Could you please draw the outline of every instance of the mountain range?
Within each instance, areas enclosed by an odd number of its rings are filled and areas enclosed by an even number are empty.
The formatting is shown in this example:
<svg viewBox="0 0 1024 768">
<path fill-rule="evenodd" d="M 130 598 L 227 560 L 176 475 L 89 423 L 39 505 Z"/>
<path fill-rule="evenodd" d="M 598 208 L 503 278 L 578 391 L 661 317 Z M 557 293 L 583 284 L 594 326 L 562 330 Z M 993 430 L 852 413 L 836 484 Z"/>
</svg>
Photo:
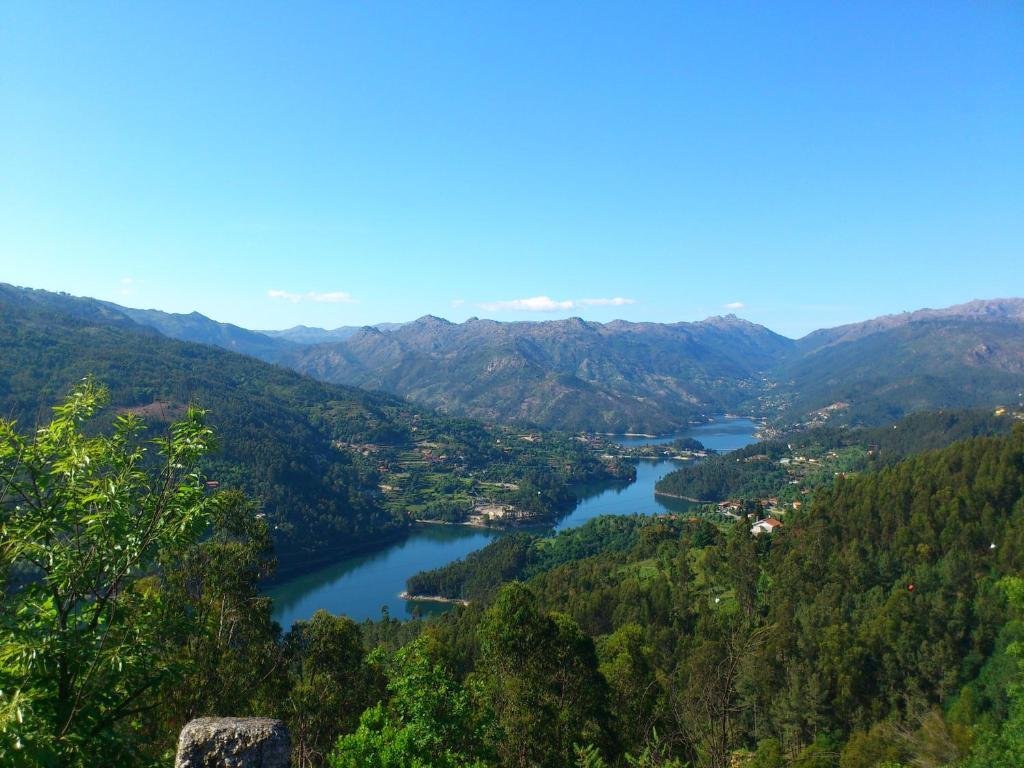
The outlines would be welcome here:
<svg viewBox="0 0 1024 768">
<path fill-rule="evenodd" d="M 502 322 L 473 318 L 459 324 L 429 315 L 408 323 L 327 330 L 301 326 L 283 331 L 253 331 L 193 313 L 185 315 L 128 308 L 97 300 L 64 298 L 78 312 L 145 326 L 175 339 L 217 346 L 283 366 L 328 383 L 386 392 L 446 412 L 492 421 L 515 422 L 572 430 L 667 433 L 714 414 L 739 411 L 790 423 L 815 422 L 882 424 L 918 410 L 984 406 L 1018 402 L 1024 389 L 1024 298 L 977 301 L 941 309 L 924 309 L 813 332 L 795 341 L 732 315 L 695 322 L 659 323 L 616 321 L 600 323 L 575 318 L 537 322 Z M 42 302 L 51 293 L 6 287 Z"/>
</svg>

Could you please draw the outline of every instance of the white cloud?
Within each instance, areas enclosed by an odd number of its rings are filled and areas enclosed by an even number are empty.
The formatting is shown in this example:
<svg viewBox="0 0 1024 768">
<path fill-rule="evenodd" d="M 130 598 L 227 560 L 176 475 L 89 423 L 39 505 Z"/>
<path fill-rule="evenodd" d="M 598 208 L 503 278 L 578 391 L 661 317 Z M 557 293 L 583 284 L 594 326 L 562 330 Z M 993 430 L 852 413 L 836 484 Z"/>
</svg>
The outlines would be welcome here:
<svg viewBox="0 0 1024 768">
<path fill-rule="evenodd" d="M 517 311 L 550 312 L 572 309 L 575 303 L 571 300 L 557 301 L 547 296 L 539 296 L 528 298 L 484 303 L 479 306 L 483 309 L 489 311 Z"/>
<path fill-rule="evenodd" d="M 302 295 L 276 289 L 270 289 L 267 293 L 268 297 L 276 299 L 283 299 L 297 304 L 302 299 Z"/>
<path fill-rule="evenodd" d="M 279 299 L 295 303 L 306 301 L 321 303 L 356 303 L 356 301 L 349 293 L 341 291 L 331 292 L 324 292 L 310 291 L 304 294 L 296 293 L 278 289 L 271 289 L 266 292 L 268 297 L 274 299 Z"/>
<path fill-rule="evenodd" d="M 612 298 L 597 298 L 581 299 L 574 303 L 581 306 L 620 306 L 631 305 L 637 303 L 634 299 L 618 297 Z"/>
<path fill-rule="evenodd" d="M 355 301 L 349 293 L 343 291 L 339 291 L 322 293 L 311 291 L 305 295 L 310 301 L 325 303 L 355 303 Z"/>
<path fill-rule="evenodd" d="M 737 310 L 744 309 L 746 305 L 742 302 L 735 301 L 737 302 L 731 302 L 724 305 L 724 309 Z"/>
<path fill-rule="evenodd" d="M 453 299 L 451 302 L 451 307 L 456 308 L 460 307 L 465 304 L 465 299 Z"/>
<path fill-rule="evenodd" d="M 122 277 L 119 281 L 120 288 L 118 290 L 119 295 L 126 297 L 132 296 L 136 294 L 136 287 L 140 282 L 131 277 Z"/>
<path fill-rule="evenodd" d="M 621 306 L 634 304 L 635 300 L 621 297 L 609 298 L 590 298 L 574 300 L 556 300 L 546 296 L 538 296 L 529 298 L 483 303 L 479 305 L 483 310 L 496 312 L 501 311 L 547 312 L 565 311 L 587 306 Z"/>
</svg>

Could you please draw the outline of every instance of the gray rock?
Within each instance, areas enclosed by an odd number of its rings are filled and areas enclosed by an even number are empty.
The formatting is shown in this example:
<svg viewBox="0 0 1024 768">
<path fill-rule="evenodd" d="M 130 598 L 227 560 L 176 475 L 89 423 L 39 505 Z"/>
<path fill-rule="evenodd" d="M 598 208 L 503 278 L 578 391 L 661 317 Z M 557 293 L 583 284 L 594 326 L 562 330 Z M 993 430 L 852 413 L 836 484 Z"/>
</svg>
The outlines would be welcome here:
<svg viewBox="0 0 1024 768">
<path fill-rule="evenodd" d="M 282 721 L 266 718 L 224 718 L 208 717 L 191 720 L 180 733 L 175 768 L 288 768 L 290 764 L 290 737 Z"/>
</svg>

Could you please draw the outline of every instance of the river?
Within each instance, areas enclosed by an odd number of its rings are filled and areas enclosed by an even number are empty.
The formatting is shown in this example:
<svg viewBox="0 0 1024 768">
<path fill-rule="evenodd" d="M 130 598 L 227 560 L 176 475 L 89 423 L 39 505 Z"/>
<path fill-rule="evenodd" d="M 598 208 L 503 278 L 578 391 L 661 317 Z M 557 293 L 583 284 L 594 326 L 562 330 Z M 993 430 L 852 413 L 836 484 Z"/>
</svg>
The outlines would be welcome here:
<svg viewBox="0 0 1024 768">
<path fill-rule="evenodd" d="M 329 566 L 274 585 L 268 592 L 274 601 L 274 618 L 286 629 L 295 621 L 309 618 L 319 608 L 359 620 L 380 617 L 384 607 L 392 617 L 407 618 L 417 613 L 435 613 L 448 609 L 440 604 L 404 600 L 398 596 L 405 588 L 406 579 L 417 572 L 442 566 L 483 547 L 504 532 L 463 526 L 419 525 L 404 538 L 374 551 L 344 558 Z M 572 528 L 600 515 L 649 514 L 684 511 L 692 506 L 686 501 L 654 496 L 654 486 L 659 479 L 680 465 L 670 460 L 645 460 L 638 462 L 636 481 L 624 486 L 599 486 L 585 492 L 575 508 L 555 523 L 554 531 Z M 710 449 L 718 451 L 734 450 L 753 442 L 757 424 L 747 419 L 724 419 L 697 426 L 677 435 L 653 438 L 630 436 L 616 439 L 624 445 L 665 444 L 681 436 L 694 437 Z"/>
</svg>

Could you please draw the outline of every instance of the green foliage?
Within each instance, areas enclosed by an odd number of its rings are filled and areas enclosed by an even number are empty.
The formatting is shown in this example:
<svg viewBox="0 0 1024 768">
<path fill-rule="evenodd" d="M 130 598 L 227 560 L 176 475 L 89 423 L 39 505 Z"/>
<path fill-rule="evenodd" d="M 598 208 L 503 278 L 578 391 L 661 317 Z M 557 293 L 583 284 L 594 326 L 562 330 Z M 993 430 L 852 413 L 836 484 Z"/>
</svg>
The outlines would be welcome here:
<svg viewBox="0 0 1024 768">
<path fill-rule="evenodd" d="M 574 745 L 574 753 L 576 762 L 573 764 L 578 768 L 607 768 L 607 763 L 604 759 L 599 749 L 593 745 L 579 746 L 581 745 Z"/>
<path fill-rule="evenodd" d="M 748 462 L 743 460 L 762 453 L 776 459 L 784 454 L 784 446 L 780 443 L 756 443 L 745 448 L 684 466 L 668 474 L 658 482 L 656 488 L 658 492 L 708 502 L 717 502 L 734 496 L 761 497 L 775 492 L 786 483 L 786 473 L 775 461 L 762 461 Z"/>
<path fill-rule="evenodd" d="M 609 686 L 614 711 L 617 716 L 617 729 L 620 740 L 624 746 L 631 748 L 643 745 L 655 730 L 658 686 L 652 648 L 648 644 L 641 627 L 635 624 L 623 624 L 611 634 L 599 638 L 597 648 L 600 661 L 599 670 Z"/>
<path fill-rule="evenodd" d="M 818 735 L 813 742 L 802 749 L 791 763 L 792 768 L 834 768 L 838 757 L 838 753 L 835 742 L 826 735 Z"/>
<path fill-rule="evenodd" d="M 289 668 L 290 690 L 280 706 L 280 713 L 289 728 L 293 743 L 293 764 L 300 768 L 322 765 L 339 735 L 354 731 L 365 708 L 377 698 L 377 682 L 375 674 L 367 662 L 359 626 L 346 617 L 333 616 L 322 610 L 316 612 L 308 622 L 297 622 L 284 640 L 284 659 Z"/>
<path fill-rule="evenodd" d="M 143 424 L 130 414 L 115 418 L 112 435 L 86 436 L 82 425 L 106 400 L 106 392 L 87 380 L 55 411 L 53 420 L 30 437 L 20 435 L 12 422 L 0 421 L 0 591 L 5 595 L 0 605 L 0 756 L 5 764 L 92 765 L 130 761 L 136 750 L 129 723 L 146 707 L 147 699 L 165 687 L 176 671 L 168 649 L 169 636 L 188 629 L 191 617 L 174 610 L 159 589 L 150 587 L 144 577 L 177 561 L 207 526 L 215 500 L 207 495 L 197 466 L 211 444 L 212 434 L 199 411 L 191 410 L 163 437 L 146 446 L 140 439 Z"/>
<path fill-rule="evenodd" d="M 888 763 L 898 763 L 904 755 L 904 750 L 890 723 L 877 723 L 869 731 L 856 731 L 851 734 L 840 755 L 839 768 L 871 768 Z"/>
<path fill-rule="evenodd" d="M 891 425 L 874 428 L 852 428 L 818 427 L 789 434 L 781 438 L 759 442 L 738 450 L 684 466 L 660 479 L 657 492 L 713 502 L 734 498 L 756 499 L 777 495 L 800 498 L 791 481 L 805 488 L 831 484 L 836 472 L 847 473 L 882 468 L 913 454 L 944 447 L 956 441 L 972 437 L 1009 433 L 1014 423 L 1012 415 L 995 415 L 991 409 L 978 410 L 953 410 L 912 414 Z M 795 463 L 798 456 L 813 459 L 815 463 Z M 779 459 L 788 459 L 792 462 L 784 465 Z"/>
<path fill-rule="evenodd" d="M 202 403 L 208 422 L 221 438 L 220 449 L 203 457 L 203 471 L 224 488 L 238 488 L 257 501 L 269 521 L 277 555 L 284 568 L 314 562 L 316 558 L 403 528 L 404 520 L 382 507 L 374 497 L 371 477 L 331 443 L 351 432 L 361 433 L 392 421 L 382 410 L 389 399 L 320 384 L 278 367 L 220 349 L 174 341 L 122 318 L 118 321 L 94 306 L 80 306 L 70 297 L 51 305 L 36 305 L 0 288 L 0 393 L 0 412 L 16 417 L 24 428 L 31 428 L 47 407 L 65 396 L 67 384 L 91 374 L 109 388 L 112 417 L 101 418 L 96 427 L 105 429 L 116 415 L 139 414 L 158 427 L 184 415 L 190 403 Z"/>
<path fill-rule="evenodd" d="M 212 511 L 213 520 L 208 534 L 172 567 L 160 571 L 160 587 L 172 613 L 191 616 L 187 631 L 176 637 L 175 659 L 180 671 L 179 682 L 160 694 L 158 721 L 145 723 L 150 744 L 165 739 L 165 752 L 172 750 L 176 734 L 166 728 L 165 723 L 184 723 L 196 717 L 229 713 L 236 716 L 270 713 L 288 689 L 278 639 L 279 629 L 271 618 L 271 601 L 260 592 L 258 581 L 272 571 L 270 536 L 265 519 L 254 512 L 252 503 L 236 492 L 219 493 Z"/>
<path fill-rule="evenodd" d="M 757 749 L 746 768 L 783 768 L 786 764 L 781 744 L 777 739 L 770 738 L 762 741 L 758 744 Z"/>
<path fill-rule="evenodd" d="M 339 739 L 328 762 L 332 768 L 471 768 L 485 765 L 481 758 L 482 751 L 481 728 L 467 692 L 441 665 L 430 658 L 425 640 L 419 639 L 398 652 L 388 665 L 387 702 L 377 704 L 363 713 L 357 731 Z"/>
<path fill-rule="evenodd" d="M 1024 644 L 1017 640 L 1008 647 L 1007 652 L 1017 663 L 1015 673 L 1006 681 L 1005 686 L 1009 701 L 1008 712 L 1001 722 L 982 727 L 977 737 L 977 741 L 967 760 L 963 764 L 964 768 L 1007 768 L 1024 765 Z M 1024 578 L 1015 576 L 1004 578 L 1000 585 L 1006 594 L 1012 609 L 1018 617 L 1024 616 Z"/>
<path fill-rule="evenodd" d="M 502 584 L 519 579 L 524 579 L 600 552 L 627 550 L 637 543 L 639 532 L 651 521 L 647 516 L 600 517 L 570 531 L 564 531 L 550 538 L 518 533 L 502 537 L 463 559 L 430 571 L 419 572 L 406 580 L 409 594 L 442 596 L 447 598 L 477 600 L 491 598 Z"/>
<path fill-rule="evenodd" d="M 514 583 L 503 589 L 483 618 L 479 630 L 480 658 L 474 681 L 483 704 L 493 717 L 486 734 L 486 743 L 504 766 L 564 766 L 572 763 L 574 745 L 589 743 L 603 745 L 608 743 L 607 689 L 600 674 L 592 640 L 568 617 L 557 614 L 549 615 L 539 609 L 535 598 L 525 586 Z"/>
<path fill-rule="evenodd" d="M 553 540 L 534 540 L 528 557 L 536 564 L 546 548 L 579 553 L 547 568 L 523 568 L 528 587 L 517 586 L 434 623 L 427 632 L 450 651 L 453 669 L 515 681 L 507 691 L 484 686 L 481 703 L 496 707 L 490 742 L 503 766 L 542 759 L 506 735 L 533 729 L 551 744 L 542 724 L 553 719 L 543 708 L 546 673 L 537 670 L 546 654 L 543 617 L 561 610 L 597 642 L 599 688 L 606 688 L 613 748 L 635 754 L 649 747 L 651 733 L 665 734 L 666 757 L 715 768 L 728 765 L 734 750 L 760 743 L 753 765 L 864 766 L 921 760 L 937 766 L 953 762 L 975 741 L 979 766 L 996 754 L 1011 754 L 1019 668 L 1015 653 L 1023 633 L 1018 617 L 1008 614 L 1000 578 L 1024 570 L 1024 428 L 1003 437 L 973 439 L 824 487 L 772 537 L 752 538 L 742 523 L 723 530 L 673 521 L 643 520 L 621 548 L 611 534 L 602 546 L 577 546 L 594 533 L 566 532 Z M 594 760 L 594 751 L 582 746 L 578 755 L 559 753 L 561 761 Z M 474 568 L 487 569 L 488 557 L 480 556 L 459 577 L 471 582 Z M 603 760 L 609 757 L 601 741 L 582 738 L 575 745 L 596 744 Z M 500 569 L 494 569 L 489 584 L 500 581 Z"/>
</svg>

